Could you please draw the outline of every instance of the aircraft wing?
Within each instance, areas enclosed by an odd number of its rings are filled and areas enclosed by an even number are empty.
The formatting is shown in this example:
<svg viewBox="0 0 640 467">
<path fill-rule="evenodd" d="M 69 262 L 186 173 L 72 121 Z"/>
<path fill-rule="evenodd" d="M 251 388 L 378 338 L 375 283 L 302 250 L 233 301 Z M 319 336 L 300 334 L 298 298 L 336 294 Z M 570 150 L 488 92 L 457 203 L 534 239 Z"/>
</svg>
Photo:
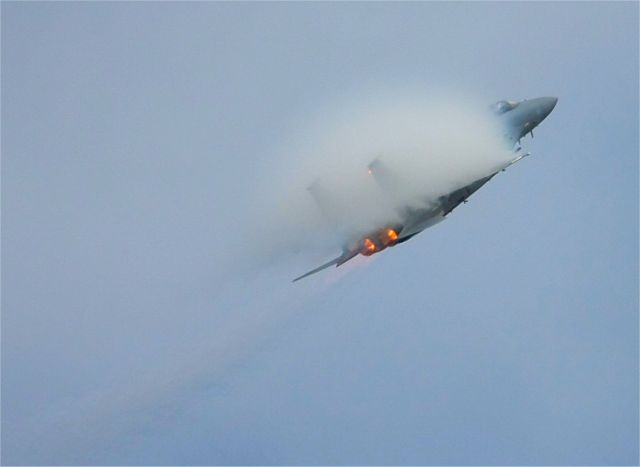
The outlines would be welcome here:
<svg viewBox="0 0 640 467">
<path fill-rule="evenodd" d="M 448 215 L 452 211 L 461 204 L 466 202 L 469 197 L 483 186 L 496 175 L 500 172 L 504 171 L 512 165 L 518 162 L 529 155 L 529 153 L 519 154 L 517 156 L 500 167 L 494 172 L 488 176 L 479 179 L 466 186 L 456 190 L 440 198 L 444 211 L 444 216 Z"/>
</svg>

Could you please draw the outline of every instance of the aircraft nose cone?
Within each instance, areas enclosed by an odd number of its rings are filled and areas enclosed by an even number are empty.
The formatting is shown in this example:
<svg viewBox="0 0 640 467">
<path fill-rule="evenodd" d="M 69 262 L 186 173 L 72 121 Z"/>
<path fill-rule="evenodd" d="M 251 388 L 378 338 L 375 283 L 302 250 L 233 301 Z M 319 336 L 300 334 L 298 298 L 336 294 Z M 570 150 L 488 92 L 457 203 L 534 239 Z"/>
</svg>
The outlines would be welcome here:
<svg viewBox="0 0 640 467">
<path fill-rule="evenodd" d="M 543 97 L 539 98 L 539 102 L 541 114 L 542 119 L 546 118 L 552 111 L 555 107 L 557 103 L 558 99 L 557 97 Z"/>
</svg>

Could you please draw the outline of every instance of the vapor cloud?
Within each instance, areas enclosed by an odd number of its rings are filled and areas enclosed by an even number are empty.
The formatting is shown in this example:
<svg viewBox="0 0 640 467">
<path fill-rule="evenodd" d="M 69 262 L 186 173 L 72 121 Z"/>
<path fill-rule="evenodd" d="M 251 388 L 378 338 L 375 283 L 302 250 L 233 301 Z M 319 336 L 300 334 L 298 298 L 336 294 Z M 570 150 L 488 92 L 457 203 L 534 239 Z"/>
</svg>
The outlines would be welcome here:
<svg viewBox="0 0 640 467">
<path fill-rule="evenodd" d="M 316 255 L 338 247 L 347 234 L 395 220 L 398 205 L 421 206 L 456 187 L 488 174 L 509 157 L 499 131 L 484 104 L 475 106 L 472 101 L 450 96 L 420 94 L 404 95 L 376 92 L 363 99 L 342 100 L 339 106 L 330 105 L 315 116 L 311 116 L 283 137 L 283 144 L 273 150 L 277 154 L 272 174 L 255 177 L 255 190 L 245 206 L 238 204 L 239 211 L 247 214 L 243 221 L 236 220 L 236 230 L 261 237 L 254 241 L 242 240 L 239 245 L 256 245 L 260 251 L 268 245 L 279 254 L 261 262 L 266 257 L 251 248 L 231 249 L 218 252 L 217 262 L 227 276 L 241 275 L 242 287 L 220 274 L 214 279 L 216 296 L 210 307 L 231 309 L 231 318 L 202 340 L 194 341 L 191 353 L 122 385 L 118 384 L 74 402 L 64 402 L 32 419 L 24 420 L 12 428 L 12 445 L 21 446 L 20 458 L 36 463 L 90 463 L 109 456 L 110 442 L 126 433 L 134 439 L 138 432 L 144 433 L 158 407 L 165 407 L 167 418 L 203 390 L 216 385 L 240 362 L 263 344 L 292 312 L 313 309 L 317 291 L 334 283 L 322 280 L 320 287 L 291 289 L 289 278 Z M 367 165 L 377 158 L 393 170 L 401 181 L 392 198 L 381 190 L 367 172 Z M 318 182 L 336 202 L 335 216 L 341 225 L 328 223 L 307 191 L 308 185 Z M 303 251 L 301 263 L 283 261 L 283 252 Z M 355 260 L 354 265 L 340 270 L 341 274 L 361 264 Z M 273 283 L 265 293 L 265 282 Z M 259 261 L 250 259 L 255 254 Z"/>
<path fill-rule="evenodd" d="M 392 92 L 373 90 L 352 98 L 337 100 L 298 125 L 286 138 L 279 149 L 274 170 L 262 190 L 269 205 L 263 209 L 270 217 L 262 223 L 271 230 L 265 237 L 280 247 L 288 250 L 322 246 L 336 248 L 352 236 L 397 220 L 397 207 L 424 207 L 442 195 L 489 174 L 512 157 L 497 120 L 488 110 L 489 101 L 441 91 Z M 366 169 L 373 160 L 379 160 L 394 173 L 395 183 L 392 192 L 383 191 Z M 312 184 L 321 191 L 330 208 L 329 216 L 319 208 L 308 190 Z"/>
<path fill-rule="evenodd" d="M 214 279 L 216 296 L 208 306 L 229 311 L 231 318 L 211 332 L 206 339 L 193 341 L 192 352 L 123 384 L 117 384 L 76 401 L 64 401 L 33 418 L 11 424 L 12 446 L 21 446 L 18 458 L 35 463 L 92 463 L 108 457 L 112 441 L 126 434 L 132 438 L 154 423 L 153 414 L 162 406 L 167 418 L 204 390 L 216 385 L 240 362 L 262 345 L 292 312 L 313 309 L 318 290 L 331 285 L 334 281 L 322 281 L 320 287 L 291 289 L 289 281 L 300 267 L 339 247 L 348 235 L 395 220 L 397 206 L 422 206 L 448 191 L 488 174 L 511 155 L 502 141 L 500 131 L 487 109 L 487 102 L 475 106 L 475 101 L 450 95 L 418 93 L 403 94 L 375 91 L 353 98 L 337 101 L 298 123 L 274 150 L 272 174 L 251 174 L 254 191 L 237 199 L 237 219 L 220 219 L 238 234 L 237 248 L 230 246 L 215 255 L 220 272 Z M 375 158 L 385 163 L 402 181 L 394 190 L 393 196 L 382 191 L 366 170 Z M 335 202 L 334 223 L 328 222 L 306 189 L 314 182 L 319 184 Z M 300 263 L 284 259 L 283 252 L 303 252 Z M 351 266 L 341 268 L 340 274 L 347 273 L 362 264 L 356 260 Z M 241 286 L 228 278 L 238 275 L 243 278 Z"/>
<path fill-rule="evenodd" d="M 637 108 L 638 84 L 638 4 L 628 3 L 299 3 L 102 3 L 93 5 L 8 2 L 2 5 L 2 183 L 2 464 L 408 465 L 631 464 L 638 460 L 638 251 Z M 353 261 L 291 285 L 291 279 L 337 255 L 346 235 L 395 218 L 397 204 L 420 205 L 491 170 L 511 156 L 487 109 L 496 99 L 560 95 L 562 104 L 525 148 L 538 156 L 493 181 L 449 220 L 393 251 Z M 389 166 L 401 181 L 392 194 L 382 192 L 366 173 L 374 158 Z M 306 188 L 316 181 L 335 198 L 337 224 L 327 223 Z"/>
</svg>

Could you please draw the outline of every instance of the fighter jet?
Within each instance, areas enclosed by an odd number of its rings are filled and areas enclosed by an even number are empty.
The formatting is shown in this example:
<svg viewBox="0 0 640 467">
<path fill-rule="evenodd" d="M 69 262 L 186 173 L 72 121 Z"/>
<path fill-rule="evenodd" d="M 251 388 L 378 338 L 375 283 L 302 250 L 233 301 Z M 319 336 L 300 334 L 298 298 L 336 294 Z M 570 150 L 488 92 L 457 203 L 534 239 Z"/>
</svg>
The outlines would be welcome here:
<svg viewBox="0 0 640 467">
<path fill-rule="evenodd" d="M 426 229 L 442 221 L 458 206 L 467 202 L 468 198 L 496 175 L 530 154 L 521 152 L 520 140 L 529 133 L 533 138 L 533 131 L 553 110 L 557 102 L 557 97 L 542 97 L 521 101 L 498 101 L 490 107 L 494 115 L 501 120 L 505 132 L 504 136 L 509 146 L 513 149 L 514 157 L 489 175 L 481 178 L 441 196 L 434 202 L 430 202 L 422 208 L 404 207 L 398 209 L 398 219 L 392 222 L 353 238 L 344 245 L 342 255 L 294 279 L 293 283 L 334 265 L 339 266 L 358 255 L 369 256 L 406 241 Z M 375 158 L 368 166 L 368 170 L 383 191 L 391 190 L 398 181 L 393 170 L 380 160 Z M 309 187 L 309 191 L 322 211 L 326 213 L 329 209 L 327 197 L 321 186 L 316 183 Z"/>
</svg>

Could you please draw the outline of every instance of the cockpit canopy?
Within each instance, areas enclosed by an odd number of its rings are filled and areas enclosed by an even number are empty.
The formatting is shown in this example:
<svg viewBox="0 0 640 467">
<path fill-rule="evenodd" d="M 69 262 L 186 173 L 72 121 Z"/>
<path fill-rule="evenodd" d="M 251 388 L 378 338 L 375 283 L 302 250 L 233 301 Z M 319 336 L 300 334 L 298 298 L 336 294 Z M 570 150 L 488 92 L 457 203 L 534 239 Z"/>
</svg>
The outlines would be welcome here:
<svg viewBox="0 0 640 467">
<path fill-rule="evenodd" d="M 502 100 L 504 101 L 499 101 L 492 105 L 491 109 L 495 114 L 499 115 L 514 109 L 520 102 Z"/>
</svg>

